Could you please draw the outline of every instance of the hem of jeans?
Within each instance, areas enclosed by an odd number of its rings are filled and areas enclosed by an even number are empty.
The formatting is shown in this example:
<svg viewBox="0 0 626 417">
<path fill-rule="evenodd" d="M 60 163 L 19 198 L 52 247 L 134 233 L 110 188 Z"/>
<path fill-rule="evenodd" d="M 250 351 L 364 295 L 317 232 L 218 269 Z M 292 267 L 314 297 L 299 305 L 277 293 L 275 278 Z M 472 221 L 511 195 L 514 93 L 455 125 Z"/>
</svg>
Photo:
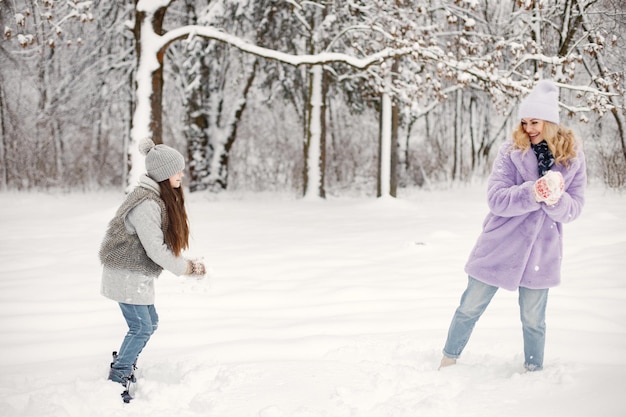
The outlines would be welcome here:
<svg viewBox="0 0 626 417">
<path fill-rule="evenodd" d="M 443 350 L 442 352 L 445 357 L 452 359 L 458 359 L 460 357 L 460 353 L 459 355 L 450 354 Z"/>
</svg>

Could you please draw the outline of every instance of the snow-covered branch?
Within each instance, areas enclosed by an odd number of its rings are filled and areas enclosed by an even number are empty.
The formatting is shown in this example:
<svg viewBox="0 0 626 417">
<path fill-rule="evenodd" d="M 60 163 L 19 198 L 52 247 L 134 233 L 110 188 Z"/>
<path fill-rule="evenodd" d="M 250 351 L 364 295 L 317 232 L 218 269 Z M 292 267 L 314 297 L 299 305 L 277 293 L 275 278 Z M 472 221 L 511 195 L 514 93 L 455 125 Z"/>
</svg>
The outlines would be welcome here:
<svg viewBox="0 0 626 417">
<path fill-rule="evenodd" d="M 412 52 L 411 48 L 403 48 L 399 49 L 387 48 L 366 57 L 360 58 L 341 53 L 328 52 L 312 55 L 307 54 L 301 55 L 293 55 L 251 44 L 240 38 L 230 35 L 212 27 L 190 25 L 172 30 L 161 37 L 161 48 L 167 47 L 171 42 L 191 36 L 199 36 L 215 40 L 226 43 L 244 52 L 249 53 L 264 58 L 281 62 L 292 66 L 311 65 L 321 65 L 333 63 L 343 63 L 352 67 L 360 69 L 364 69 L 370 66 L 381 62 L 386 59 L 408 54 Z"/>
</svg>

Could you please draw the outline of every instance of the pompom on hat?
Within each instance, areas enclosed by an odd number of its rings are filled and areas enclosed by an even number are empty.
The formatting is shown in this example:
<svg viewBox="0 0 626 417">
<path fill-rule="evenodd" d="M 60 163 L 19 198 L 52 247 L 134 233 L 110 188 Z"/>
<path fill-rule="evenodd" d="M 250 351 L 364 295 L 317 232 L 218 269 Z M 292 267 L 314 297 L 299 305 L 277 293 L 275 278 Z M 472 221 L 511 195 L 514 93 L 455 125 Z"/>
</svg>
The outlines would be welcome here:
<svg viewBox="0 0 626 417">
<path fill-rule="evenodd" d="M 551 122 L 556 124 L 560 124 L 558 99 L 559 93 L 558 87 L 551 80 L 540 80 L 530 93 L 521 103 L 519 107 L 519 119 L 538 119 Z"/>
<path fill-rule="evenodd" d="M 139 143 L 139 150 L 141 154 L 146 156 L 145 161 L 146 170 L 148 176 L 157 182 L 163 181 L 184 170 L 185 166 L 185 161 L 183 155 L 171 147 L 161 144 L 156 145 L 151 139 L 145 139 Z"/>
</svg>

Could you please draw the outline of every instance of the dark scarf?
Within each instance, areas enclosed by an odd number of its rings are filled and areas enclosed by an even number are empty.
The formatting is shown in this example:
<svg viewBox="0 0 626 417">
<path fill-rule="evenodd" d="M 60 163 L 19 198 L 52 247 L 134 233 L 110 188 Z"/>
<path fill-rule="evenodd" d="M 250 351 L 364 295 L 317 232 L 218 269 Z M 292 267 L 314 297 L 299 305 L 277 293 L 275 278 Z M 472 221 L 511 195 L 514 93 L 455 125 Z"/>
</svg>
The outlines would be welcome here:
<svg viewBox="0 0 626 417">
<path fill-rule="evenodd" d="M 537 158 L 538 162 L 538 172 L 540 178 L 553 166 L 555 161 L 554 157 L 550 151 L 547 143 L 545 140 L 537 144 L 530 144 Z"/>
</svg>

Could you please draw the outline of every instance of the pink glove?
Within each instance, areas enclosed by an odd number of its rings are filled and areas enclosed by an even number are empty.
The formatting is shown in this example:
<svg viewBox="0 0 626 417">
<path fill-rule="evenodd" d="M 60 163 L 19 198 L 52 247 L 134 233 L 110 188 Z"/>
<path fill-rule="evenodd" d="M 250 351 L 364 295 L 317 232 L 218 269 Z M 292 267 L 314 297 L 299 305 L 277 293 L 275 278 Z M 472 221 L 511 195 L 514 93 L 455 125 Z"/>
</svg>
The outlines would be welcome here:
<svg viewBox="0 0 626 417">
<path fill-rule="evenodd" d="M 549 170 L 545 175 L 537 180 L 533 188 L 533 194 L 537 202 L 545 202 L 547 205 L 552 206 L 556 204 L 562 196 L 564 189 L 564 180 L 562 174 L 557 171 Z"/>
</svg>

